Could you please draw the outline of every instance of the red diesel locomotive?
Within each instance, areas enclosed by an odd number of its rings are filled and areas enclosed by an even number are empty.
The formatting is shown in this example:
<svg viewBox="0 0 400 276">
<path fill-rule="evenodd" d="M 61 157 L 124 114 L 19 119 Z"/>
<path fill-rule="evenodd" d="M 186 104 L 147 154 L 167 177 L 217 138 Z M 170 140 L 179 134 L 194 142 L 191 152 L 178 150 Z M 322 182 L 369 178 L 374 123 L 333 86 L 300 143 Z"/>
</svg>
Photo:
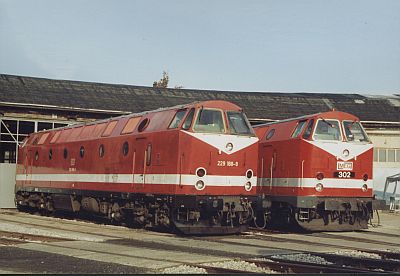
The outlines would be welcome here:
<svg viewBox="0 0 400 276">
<path fill-rule="evenodd" d="M 373 154 L 373 147 L 357 117 L 347 113 L 335 111 L 321 113 L 255 126 L 254 128 L 259 139 L 258 193 L 263 196 L 263 216 L 258 215 L 257 224 L 261 227 L 269 223 L 294 223 L 307 230 L 318 230 L 341 231 L 367 228 L 368 220 L 372 217 L 373 207 L 373 183 L 372 176 Z"/>
<path fill-rule="evenodd" d="M 254 133 L 245 115 L 237 105 L 224 101 L 205 101 L 84 124 L 80 124 L 31 134 L 20 148 L 16 179 L 16 204 L 19 209 L 39 210 L 45 212 L 52 212 L 56 210 L 66 210 L 74 212 L 87 212 L 111 219 L 142 227 L 166 227 L 190 234 L 207 233 L 233 233 L 243 231 L 252 215 L 250 203 L 256 195 L 257 173 L 257 163 L 258 139 Z"/>
</svg>

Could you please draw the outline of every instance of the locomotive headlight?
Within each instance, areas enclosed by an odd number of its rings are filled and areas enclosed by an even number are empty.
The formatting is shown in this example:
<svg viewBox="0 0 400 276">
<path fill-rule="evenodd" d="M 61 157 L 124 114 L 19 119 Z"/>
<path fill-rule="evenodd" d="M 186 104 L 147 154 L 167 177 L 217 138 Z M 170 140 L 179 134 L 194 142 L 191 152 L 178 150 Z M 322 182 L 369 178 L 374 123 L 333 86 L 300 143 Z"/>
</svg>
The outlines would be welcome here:
<svg viewBox="0 0 400 276">
<path fill-rule="evenodd" d="M 252 188 L 252 184 L 249 180 L 248 182 L 246 182 L 244 187 L 246 191 L 250 191 Z"/>
<path fill-rule="evenodd" d="M 324 174 L 320 172 L 318 174 L 317 172 L 316 178 L 319 180 L 323 180 L 324 178 Z"/>
<path fill-rule="evenodd" d="M 253 171 L 250 169 L 246 171 L 246 177 L 247 179 L 251 179 L 253 176 Z"/>
<path fill-rule="evenodd" d="M 368 180 L 368 174 L 364 174 L 363 176 L 363 180 L 366 181 Z"/>
<path fill-rule="evenodd" d="M 350 153 L 348 149 L 345 149 L 345 151 L 344 149 L 342 153 L 343 157 L 348 157 Z"/>
<path fill-rule="evenodd" d="M 226 146 L 226 150 L 228 151 L 232 151 L 233 147 L 233 144 L 231 143 L 227 143 Z"/>
<path fill-rule="evenodd" d="M 201 190 L 204 189 L 205 185 L 204 181 L 200 180 L 198 180 L 195 185 L 195 187 L 197 190 Z"/>
<path fill-rule="evenodd" d="M 319 184 L 316 184 L 315 188 L 317 192 L 321 192 L 323 189 L 323 185 L 321 183 L 317 183 Z"/>
<path fill-rule="evenodd" d="M 368 190 L 368 185 L 367 184 L 363 184 L 362 187 L 362 191 L 365 192 Z"/>
<path fill-rule="evenodd" d="M 197 168 L 196 173 L 196 174 L 198 177 L 202 177 L 206 175 L 206 170 L 204 168 L 201 167 Z"/>
</svg>

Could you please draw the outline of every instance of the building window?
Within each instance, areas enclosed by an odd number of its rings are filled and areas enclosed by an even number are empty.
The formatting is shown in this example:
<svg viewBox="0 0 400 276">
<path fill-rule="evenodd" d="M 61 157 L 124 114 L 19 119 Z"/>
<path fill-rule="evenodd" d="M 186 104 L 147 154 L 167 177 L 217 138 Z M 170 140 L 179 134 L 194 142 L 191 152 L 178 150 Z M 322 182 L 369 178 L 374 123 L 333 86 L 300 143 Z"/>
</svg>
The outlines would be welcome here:
<svg viewBox="0 0 400 276">
<path fill-rule="evenodd" d="M 374 162 L 395 162 L 400 163 L 400 149 L 386 148 L 374 148 Z"/>
<path fill-rule="evenodd" d="M 54 128 L 69 125 L 67 124 L 58 123 L 50 122 L 45 122 L 22 120 L 7 118 L 3 117 L 0 121 L 0 163 L 16 163 L 18 152 L 18 146 L 27 138 L 29 134 L 45 129 L 50 129 Z M 44 143 L 47 138 L 44 134 L 40 143 Z M 53 138 L 51 143 L 54 143 Z"/>
<path fill-rule="evenodd" d="M 388 149 L 387 152 L 387 161 L 389 162 L 393 162 L 397 161 L 395 159 L 395 151 L 396 153 L 395 149 Z"/>
<path fill-rule="evenodd" d="M 386 149 L 379 149 L 378 156 L 378 161 L 381 162 L 386 162 L 387 157 L 386 153 Z"/>
<path fill-rule="evenodd" d="M 373 151 L 373 157 L 374 161 L 373 159 L 374 162 L 378 162 L 378 152 L 379 152 L 378 148 L 374 148 Z"/>
</svg>

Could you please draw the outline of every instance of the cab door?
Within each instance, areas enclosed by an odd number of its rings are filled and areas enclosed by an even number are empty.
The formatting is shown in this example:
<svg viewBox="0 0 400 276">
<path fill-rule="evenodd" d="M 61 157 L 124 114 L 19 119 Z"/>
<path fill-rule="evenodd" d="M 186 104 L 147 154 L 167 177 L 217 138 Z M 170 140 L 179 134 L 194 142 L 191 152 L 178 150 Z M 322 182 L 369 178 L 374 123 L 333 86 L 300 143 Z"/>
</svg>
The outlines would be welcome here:
<svg viewBox="0 0 400 276">
<path fill-rule="evenodd" d="M 272 146 L 273 145 L 262 145 L 260 151 L 260 170 L 261 180 L 259 184 L 262 188 L 262 191 L 266 193 L 270 193 L 272 189 L 273 181 L 274 177 L 274 173 L 276 165 L 276 154 Z"/>
</svg>

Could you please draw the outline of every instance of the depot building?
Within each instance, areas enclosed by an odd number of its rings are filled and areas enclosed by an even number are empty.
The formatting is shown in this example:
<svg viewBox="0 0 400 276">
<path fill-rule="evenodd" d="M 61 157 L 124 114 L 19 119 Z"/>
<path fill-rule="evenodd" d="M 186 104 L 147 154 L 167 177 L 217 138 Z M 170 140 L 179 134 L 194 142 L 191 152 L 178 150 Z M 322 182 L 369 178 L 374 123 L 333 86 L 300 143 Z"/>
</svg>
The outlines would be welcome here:
<svg viewBox="0 0 400 276">
<path fill-rule="evenodd" d="M 162 108 L 198 101 L 211 100 L 226 100 L 241 106 L 253 125 L 328 111 L 333 109 L 350 113 L 358 116 L 374 146 L 374 185 L 376 196 L 382 198 L 386 180 L 400 173 L 400 95 L 380 96 L 374 95 L 317 93 L 238 92 L 184 89 L 171 89 L 126 85 L 97 83 L 39 78 L 0 74 L 0 208 L 14 208 L 13 196 L 15 179 L 15 164 L 18 157 L 18 146 L 30 133 L 46 129 L 56 128 L 72 124 Z M 396 186 L 387 187 L 386 194 L 392 195 Z"/>
</svg>

